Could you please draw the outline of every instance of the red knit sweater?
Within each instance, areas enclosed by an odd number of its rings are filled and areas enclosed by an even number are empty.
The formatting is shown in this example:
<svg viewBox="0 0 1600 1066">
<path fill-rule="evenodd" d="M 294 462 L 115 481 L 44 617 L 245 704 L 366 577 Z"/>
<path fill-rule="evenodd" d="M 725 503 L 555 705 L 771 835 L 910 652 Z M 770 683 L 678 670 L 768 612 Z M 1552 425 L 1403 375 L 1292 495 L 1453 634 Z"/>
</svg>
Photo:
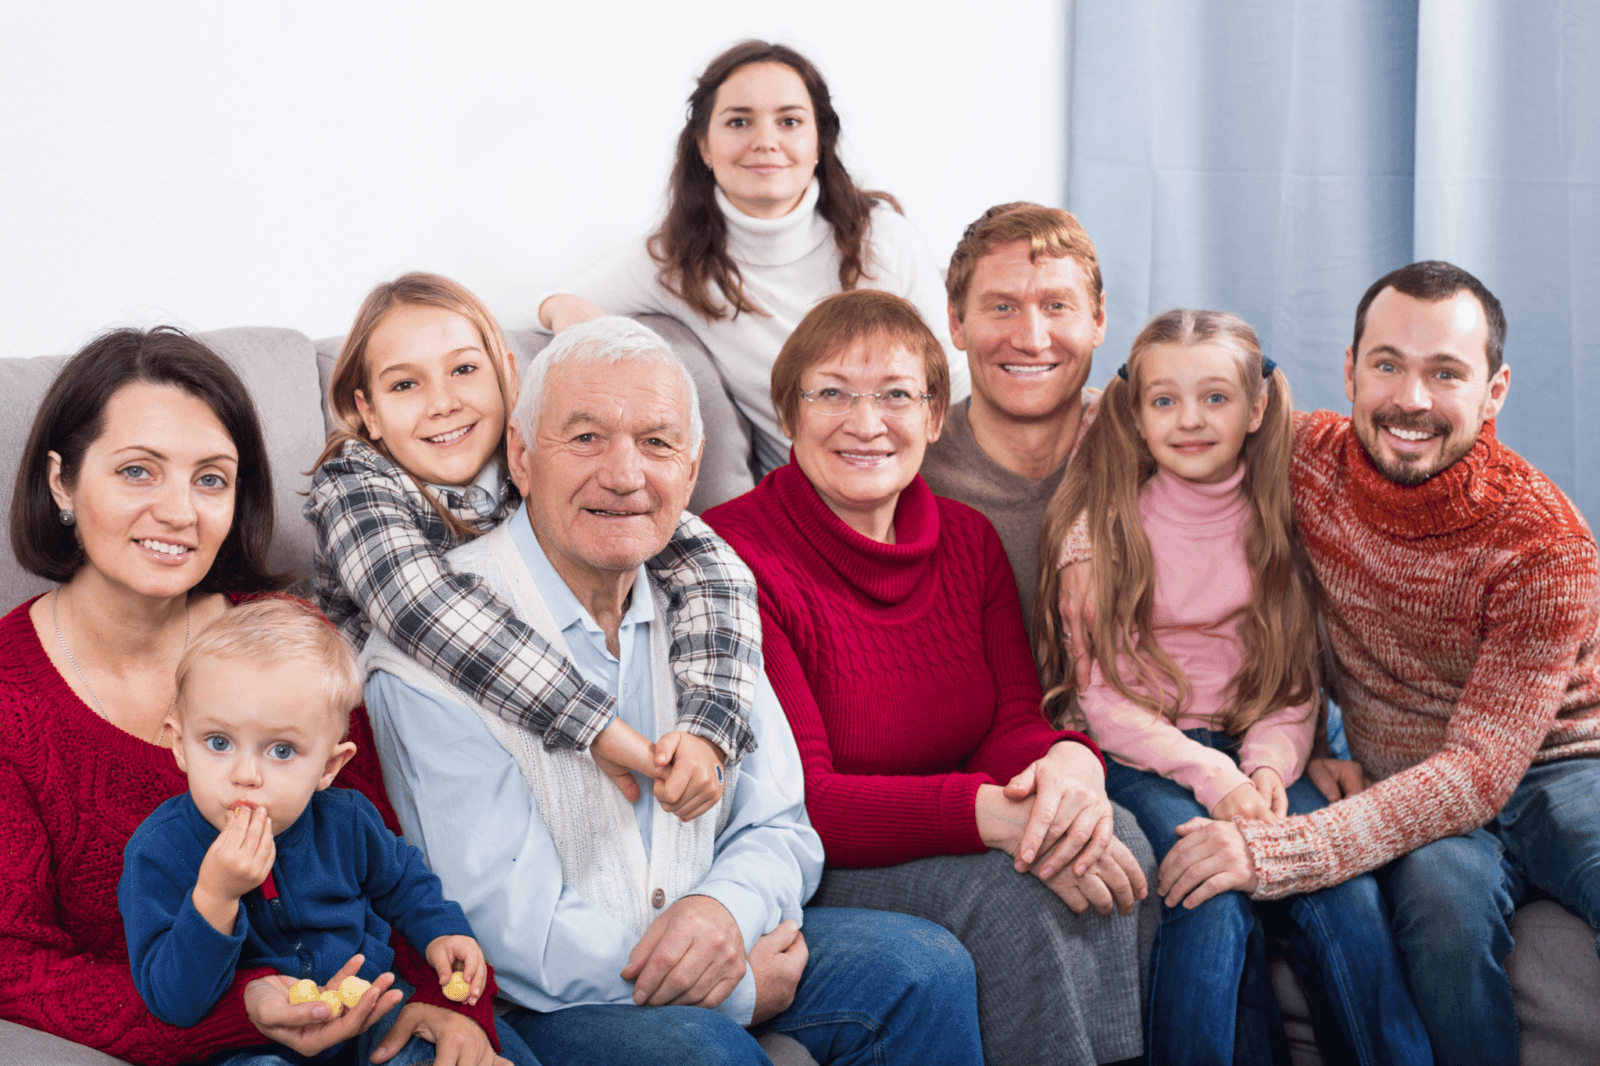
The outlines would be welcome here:
<svg viewBox="0 0 1600 1066">
<path fill-rule="evenodd" d="M 1490 421 L 1467 456 L 1419 486 L 1391 483 L 1374 467 L 1345 417 L 1324 411 L 1297 417 L 1293 473 L 1295 516 L 1323 591 L 1322 608 L 1340 673 L 1340 699 L 1352 753 L 1377 783 L 1357 796 L 1310 815 L 1273 823 L 1239 822 L 1255 861 L 1262 899 L 1338 884 L 1434 840 L 1478 828 L 1498 813 L 1532 762 L 1600 754 L 1600 551 L 1582 518 L 1556 486 L 1498 441 Z"/>
<path fill-rule="evenodd" d="M 143 741 L 112 726 L 81 701 L 51 663 L 29 619 L 30 600 L 0 619 L 0 912 L 0 1017 L 90 1046 L 135 1063 L 155 1066 L 207 1058 L 217 1052 L 269 1043 L 247 1018 L 243 1003 L 244 985 L 271 970 L 240 970 L 230 990 L 198 1025 L 186 1029 L 167 1025 L 151 1016 L 133 983 L 117 896 L 125 843 L 159 804 L 188 788 L 170 750 Z M 400 828 L 386 797 L 371 731 L 363 708 L 351 716 L 349 739 L 357 744 L 356 756 L 341 770 L 335 785 L 356 789 L 374 803 L 393 832 Z M 435 973 L 400 936 L 395 938 L 396 972 L 418 988 L 416 1000 L 457 1009 L 442 996 Z M 491 988 L 468 1013 L 494 1039 Z"/>
<path fill-rule="evenodd" d="M 1041 691 L 1023 628 L 1014 580 L 998 535 L 980 512 L 933 495 L 919 476 L 901 495 L 894 519 L 897 544 L 880 544 L 853 531 L 831 512 L 794 462 L 769 474 L 754 490 L 702 516 L 750 565 L 758 580 L 766 671 L 795 733 L 804 768 L 808 811 L 833 866 L 874 868 L 929 856 L 983 852 L 974 809 L 980 784 L 1004 784 L 1062 738 L 1090 744 L 1082 734 L 1052 730 L 1040 713 Z"/>
</svg>

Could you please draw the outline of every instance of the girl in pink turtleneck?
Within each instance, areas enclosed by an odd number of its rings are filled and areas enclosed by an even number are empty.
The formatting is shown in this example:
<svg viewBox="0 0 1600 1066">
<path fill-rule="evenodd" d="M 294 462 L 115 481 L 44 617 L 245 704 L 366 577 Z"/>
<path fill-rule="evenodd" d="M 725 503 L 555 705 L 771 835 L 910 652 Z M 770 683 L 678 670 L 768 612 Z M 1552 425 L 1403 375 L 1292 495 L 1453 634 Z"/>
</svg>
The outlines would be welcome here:
<svg viewBox="0 0 1600 1066">
<path fill-rule="evenodd" d="M 1321 793 L 1302 775 L 1316 730 L 1315 629 L 1312 589 L 1294 535 L 1289 480 L 1292 428 L 1288 382 L 1262 354 L 1254 331 L 1235 315 L 1177 309 L 1153 319 L 1135 340 L 1127 363 L 1111 382 L 1046 518 L 1043 557 L 1065 564 L 1088 557 L 1093 570 L 1093 663 L 1089 685 L 1076 693 L 1063 625 L 1055 615 L 1059 578 L 1052 567 L 1037 598 L 1047 708 L 1071 717 L 1079 712 L 1107 758 L 1107 792 L 1135 815 L 1160 858 L 1198 818 L 1272 820 L 1325 806 Z M 1369 875 L 1326 890 L 1258 906 L 1237 892 L 1223 893 L 1195 907 L 1165 908 L 1153 951 L 1148 1042 L 1152 1063 L 1265 1061 L 1283 1035 L 1260 951 L 1260 920 L 1288 940 L 1289 959 L 1310 991 L 1318 1040 L 1333 1061 L 1428 1063 L 1432 1053 L 1403 978 L 1378 887 Z"/>
</svg>

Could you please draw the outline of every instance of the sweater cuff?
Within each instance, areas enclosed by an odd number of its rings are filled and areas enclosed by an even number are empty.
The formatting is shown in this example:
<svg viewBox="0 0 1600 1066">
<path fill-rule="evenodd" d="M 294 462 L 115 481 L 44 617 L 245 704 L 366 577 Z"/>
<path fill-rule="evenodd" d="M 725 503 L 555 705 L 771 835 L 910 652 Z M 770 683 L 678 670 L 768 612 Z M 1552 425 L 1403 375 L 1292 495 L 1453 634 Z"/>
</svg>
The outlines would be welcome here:
<svg viewBox="0 0 1600 1066">
<path fill-rule="evenodd" d="M 940 805 L 941 828 L 949 845 L 949 854 L 975 854 L 985 852 L 988 848 L 978 830 L 976 814 L 976 802 L 979 788 L 985 784 L 994 784 L 985 774 L 950 774 L 943 786 Z"/>
<path fill-rule="evenodd" d="M 1313 820 L 1305 817 L 1293 817 L 1275 822 L 1251 821 L 1236 817 L 1233 822 L 1243 836 L 1254 865 L 1258 887 L 1251 897 L 1258 900 L 1271 900 L 1319 889 L 1333 883 L 1327 868 L 1331 843 Z"/>
</svg>

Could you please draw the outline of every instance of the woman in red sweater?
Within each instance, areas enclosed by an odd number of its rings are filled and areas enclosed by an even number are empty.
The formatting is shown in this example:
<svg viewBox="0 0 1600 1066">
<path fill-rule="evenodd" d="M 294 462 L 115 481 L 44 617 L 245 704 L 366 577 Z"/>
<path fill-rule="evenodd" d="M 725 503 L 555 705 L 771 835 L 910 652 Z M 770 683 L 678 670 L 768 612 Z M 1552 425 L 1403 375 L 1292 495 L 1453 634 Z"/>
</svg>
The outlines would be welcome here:
<svg viewBox="0 0 1600 1066">
<path fill-rule="evenodd" d="M 311 1056 L 356 1034 L 400 1001 L 382 978 L 357 1006 L 330 1021 L 326 1004 L 288 1004 L 287 979 L 264 970 L 241 971 L 229 992 L 197 1026 L 178 1029 L 155 1020 L 134 988 L 116 895 L 126 839 L 159 804 L 188 787 L 174 762 L 163 723 L 175 699 L 174 669 L 191 637 L 240 599 L 277 590 L 286 582 L 265 566 L 274 523 L 271 481 L 259 423 L 244 384 L 219 356 L 177 330 L 119 330 L 99 338 L 65 364 L 40 406 L 24 452 L 10 515 L 13 551 L 22 567 L 61 585 L 0 618 L 0 873 L 0 1017 L 150 1066 L 210 1058 L 214 1053 L 277 1041 Z M 483 1026 L 492 1024 L 491 995 L 466 1015 L 444 1000 L 432 969 L 397 938 L 396 969 L 419 990 L 381 1046 L 399 1048 L 413 1032 L 432 1034 L 442 1062 L 485 1064 L 495 1058 Z M 350 723 L 358 753 L 336 780 L 371 799 L 396 833 L 365 715 L 358 711 Z"/>
<path fill-rule="evenodd" d="M 937 439 L 949 398 L 949 378 L 941 347 L 910 303 L 879 290 L 856 290 L 825 299 L 796 327 L 773 368 L 772 400 L 794 445 L 792 457 L 749 493 L 703 516 L 751 565 L 758 581 L 767 672 L 794 730 L 805 768 L 808 811 L 826 846 L 828 866 L 814 904 L 896 910 L 941 922 L 961 939 L 977 963 L 980 1024 L 988 1062 L 1113 1062 L 1141 1052 L 1140 968 L 1158 916 L 1143 900 L 1153 858 L 1134 821 L 1108 803 L 1099 753 L 1083 735 L 1051 729 L 1040 712 L 1040 686 L 1025 636 L 1014 579 L 998 536 L 981 513 L 932 494 L 917 473 L 926 445 Z"/>
</svg>

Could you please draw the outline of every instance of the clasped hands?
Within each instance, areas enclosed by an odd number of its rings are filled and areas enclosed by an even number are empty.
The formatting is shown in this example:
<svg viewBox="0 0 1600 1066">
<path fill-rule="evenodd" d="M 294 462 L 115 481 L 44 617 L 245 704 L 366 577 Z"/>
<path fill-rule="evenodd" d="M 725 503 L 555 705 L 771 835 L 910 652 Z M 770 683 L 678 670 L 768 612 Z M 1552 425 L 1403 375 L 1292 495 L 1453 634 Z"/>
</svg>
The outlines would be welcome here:
<svg viewBox="0 0 1600 1066">
<path fill-rule="evenodd" d="M 703 738 L 681 731 L 666 732 L 655 744 L 615 717 L 591 745 L 590 752 L 596 763 L 631 803 L 638 801 L 640 790 L 633 771 L 654 779 L 653 793 L 663 810 L 687 822 L 711 809 L 722 797 L 724 755 L 718 747 Z"/>
<path fill-rule="evenodd" d="M 1029 872 L 1045 883 L 1076 914 L 1092 909 L 1106 917 L 1116 910 L 1126 915 L 1148 891 L 1144 874 L 1127 846 L 1113 836 L 1113 813 L 1103 787 L 1103 768 L 1089 747 L 1065 740 L 1054 745 L 1046 755 L 1028 766 L 1005 786 L 980 785 L 976 810 L 979 834 L 987 845 L 1011 854 L 1018 873 Z"/>
<path fill-rule="evenodd" d="M 756 1003 L 751 1025 L 765 1022 L 791 1005 L 809 955 L 797 922 L 786 920 L 758 939 L 746 957 L 741 930 L 725 906 L 709 896 L 689 895 L 677 900 L 650 925 L 634 947 L 620 976 L 634 983 L 633 1001 L 638 1005 L 718 1007 L 731 993 L 749 968 L 755 981 Z"/>
</svg>

